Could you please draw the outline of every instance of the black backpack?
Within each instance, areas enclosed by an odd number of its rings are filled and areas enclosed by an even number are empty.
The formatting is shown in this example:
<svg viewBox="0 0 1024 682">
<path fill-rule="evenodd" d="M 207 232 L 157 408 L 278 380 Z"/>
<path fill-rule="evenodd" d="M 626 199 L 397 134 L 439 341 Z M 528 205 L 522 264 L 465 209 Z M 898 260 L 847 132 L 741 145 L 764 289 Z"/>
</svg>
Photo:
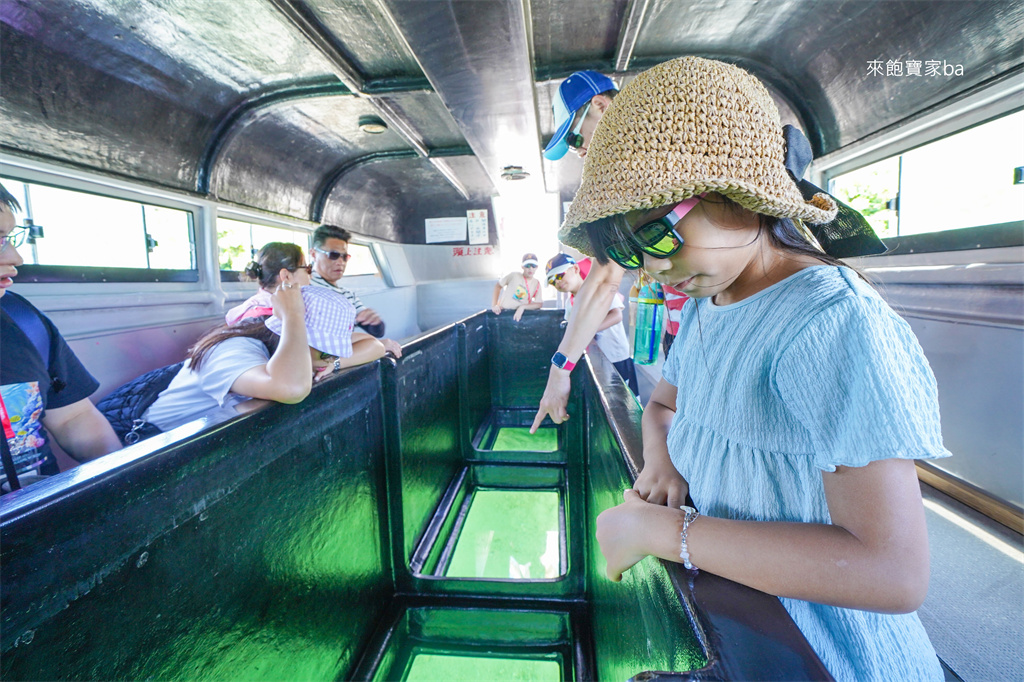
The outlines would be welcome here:
<svg viewBox="0 0 1024 682">
<path fill-rule="evenodd" d="M 97 408 L 107 419 L 120 439 L 127 445 L 131 445 L 141 440 L 160 433 L 160 429 L 142 419 L 143 414 L 156 400 L 161 392 L 167 388 L 184 363 L 179 362 L 146 373 L 124 384 L 109 394 L 97 404 Z"/>
</svg>

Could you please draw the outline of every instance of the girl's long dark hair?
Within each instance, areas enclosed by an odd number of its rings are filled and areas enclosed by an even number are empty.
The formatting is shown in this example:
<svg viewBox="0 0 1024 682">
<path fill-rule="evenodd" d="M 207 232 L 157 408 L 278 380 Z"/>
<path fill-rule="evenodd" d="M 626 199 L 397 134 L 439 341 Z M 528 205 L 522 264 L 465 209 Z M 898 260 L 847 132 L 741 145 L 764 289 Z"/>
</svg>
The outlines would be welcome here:
<svg viewBox="0 0 1024 682">
<path fill-rule="evenodd" d="M 234 326 L 222 325 L 207 332 L 188 351 L 187 356 L 190 360 L 190 369 L 194 372 L 199 369 L 210 352 L 216 345 L 231 338 L 243 337 L 254 338 L 262 342 L 271 356 L 276 350 L 280 340 L 279 336 L 266 327 L 265 322 L 269 316 L 261 316 L 244 319 Z"/>
<path fill-rule="evenodd" d="M 262 288 L 270 290 L 277 284 L 279 273 L 282 268 L 292 273 L 304 264 L 304 257 L 300 247 L 292 243 L 276 242 L 271 242 L 264 245 L 257 254 L 255 259 L 246 266 L 243 279 L 249 281 L 256 280 Z"/>
</svg>

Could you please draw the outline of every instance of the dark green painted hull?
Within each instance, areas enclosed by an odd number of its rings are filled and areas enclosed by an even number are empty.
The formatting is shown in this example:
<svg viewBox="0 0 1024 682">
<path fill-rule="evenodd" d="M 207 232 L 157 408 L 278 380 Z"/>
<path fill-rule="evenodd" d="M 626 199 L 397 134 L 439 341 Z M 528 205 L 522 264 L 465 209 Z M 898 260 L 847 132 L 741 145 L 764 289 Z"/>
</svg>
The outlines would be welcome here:
<svg viewBox="0 0 1024 682">
<path fill-rule="evenodd" d="M 2 607 L 0 675 L 5 680 L 281 680 L 398 679 L 413 671 L 436 670 L 439 656 L 482 657 L 478 671 L 497 670 L 571 680 L 621 680 L 652 670 L 669 679 L 820 679 L 828 676 L 775 599 L 709 575 L 693 576 L 649 557 L 618 583 L 606 581 L 593 527 L 598 512 L 617 503 L 638 467 L 640 409 L 600 355 L 576 371 L 570 411 L 574 419 L 550 431 L 541 448 L 519 450 L 498 438 L 500 430 L 528 425 L 546 378 L 548 360 L 561 335 L 560 315 L 543 311 L 519 322 L 482 314 L 409 343 L 402 360 L 359 368 L 321 386 L 302 405 L 270 405 L 249 415 L 214 420 L 201 432 L 176 440 L 164 435 L 0 500 Z M 468 520 L 475 493 L 547 490 L 547 534 L 553 508 L 558 542 L 545 548 L 545 570 L 524 571 L 525 555 L 496 558 L 529 578 L 469 577 L 458 565 L 460 535 L 487 535 Z M 525 513 L 506 512 L 508 529 L 528 531 Z"/>
</svg>

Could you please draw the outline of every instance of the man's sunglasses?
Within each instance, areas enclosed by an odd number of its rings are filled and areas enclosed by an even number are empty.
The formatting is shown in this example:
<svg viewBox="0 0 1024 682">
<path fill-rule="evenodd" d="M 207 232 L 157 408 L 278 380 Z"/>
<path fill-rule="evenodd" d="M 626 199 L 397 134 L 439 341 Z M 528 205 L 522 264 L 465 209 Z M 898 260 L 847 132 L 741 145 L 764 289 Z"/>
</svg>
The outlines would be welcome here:
<svg viewBox="0 0 1024 682">
<path fill-rule="evenodd" d="M 334 251 L 327 251 L 314 247 L 314 251 L 318 252 L 326 256 L 329 260 L 334 261 L 341 259 L 343 262 L 347 262 L 351 258 L 351 254 Z"/>
<path fill-rule="evenodd" d="M 563 279 L 565 273 L 562 273 L 548 278 L 547 282 L 548 282 L 549 286 L 554 286 Z"/>
<path fill-rule="evenodd" d="M 581 110 L 577 124 L 566 135 L 565 140 L 568 147 L 574 151 L 583 146 L 584 142 L 583 136 L 580 132 L 582 127 L 583 122 L 587 115 L 590 105 L 589 101 L 586 106 Z"/>
<path fill-rule="evenodd" d="M 19 248 L 24 243 L 29 231 L 28 227 L 23 226 L 15 228 L 6 236 L 0 236 L 0 253 L 4 252 L 9 246 L 15 249 Z"/>
<path fill-rule="evenodd" d="M 695 196 L 680 202 L 665 216 L 642 225 L 634 231 L 631 238 L 618 241 L 606 247 L 606 253 L 613 261 L 626 269 L 637 269 L 642 266 L 644 254 L 663 259 L 675 254 L 683 245 L 684 241 L 675 228 L 678 223 L 700 200 L 702 196 Z"/>
</svg>

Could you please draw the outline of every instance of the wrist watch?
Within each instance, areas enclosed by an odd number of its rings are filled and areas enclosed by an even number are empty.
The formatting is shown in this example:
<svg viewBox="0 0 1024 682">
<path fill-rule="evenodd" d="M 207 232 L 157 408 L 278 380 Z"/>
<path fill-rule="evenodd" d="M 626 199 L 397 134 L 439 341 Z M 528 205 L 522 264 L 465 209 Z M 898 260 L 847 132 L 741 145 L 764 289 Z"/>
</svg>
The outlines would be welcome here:
<svg viewBox="0 0 1024 682">
<path fill-rule="evenodd" d="M 570 362 L 566 356 L 560 352 L 556 352 L 551 359 L 551 363 L 556 367 L 570 372 L 576 365 L 576 363 Z"/>
</svg>

